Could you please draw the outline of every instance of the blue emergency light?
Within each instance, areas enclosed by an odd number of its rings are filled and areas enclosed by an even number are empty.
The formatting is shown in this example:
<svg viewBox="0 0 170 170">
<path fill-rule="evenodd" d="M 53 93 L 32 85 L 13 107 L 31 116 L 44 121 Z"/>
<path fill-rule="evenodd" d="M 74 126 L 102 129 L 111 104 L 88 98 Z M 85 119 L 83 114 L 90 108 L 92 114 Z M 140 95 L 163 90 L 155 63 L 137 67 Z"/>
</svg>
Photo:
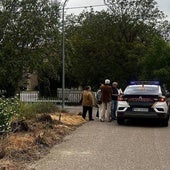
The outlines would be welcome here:
<svg viewBox="0 0 170 170">
<path fill-rule="evenodd" d="M 160 85 L 160 82 L 158 81 L 130 81 L 130 83 L 128 84 L 133 85 L 142 85 L 140 84 L 147 85 Z"/>
</svg>

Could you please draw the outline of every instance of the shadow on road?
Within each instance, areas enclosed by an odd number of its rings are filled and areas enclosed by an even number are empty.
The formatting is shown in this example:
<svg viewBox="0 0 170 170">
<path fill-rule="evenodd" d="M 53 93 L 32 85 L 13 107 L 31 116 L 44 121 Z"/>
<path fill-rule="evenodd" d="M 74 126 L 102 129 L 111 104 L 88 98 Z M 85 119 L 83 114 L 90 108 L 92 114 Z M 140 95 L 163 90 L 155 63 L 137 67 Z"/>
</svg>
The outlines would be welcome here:
<svg viewBox="0 0 170 170">
<path fill-rule="evenodd" d="M 128 126 L 143 127 L 152 127 L 150 128 L 155 127 L 162 127 L 160 123 L 160 121 L 156 120 L 152 120 L 148 119 L 150 120 L 146 119 L 129 119 L 125 120 L 124 126 Z"/>
</svg>

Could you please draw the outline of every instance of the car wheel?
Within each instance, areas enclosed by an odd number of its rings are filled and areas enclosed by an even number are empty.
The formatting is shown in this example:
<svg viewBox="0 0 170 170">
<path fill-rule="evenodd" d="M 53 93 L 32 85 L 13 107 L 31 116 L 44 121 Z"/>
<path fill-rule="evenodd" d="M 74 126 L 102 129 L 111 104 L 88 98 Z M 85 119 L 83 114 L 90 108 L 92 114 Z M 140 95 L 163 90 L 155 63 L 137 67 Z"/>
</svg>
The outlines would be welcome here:
<svg viewBox="0 0 170 170">
<path fill-rule="evenodd" d="M 120 118 L 117 118 L 117 122 L 119 125 L 123 125 L 124 123 L 124 119 Z"/>
<path fill-rule="evenodd" d="M 168 127 L 169 119 L 170 118 L 165 118 L 167 119 L 161 120 L 161 126 L 164 127 Z"/>
</svg>

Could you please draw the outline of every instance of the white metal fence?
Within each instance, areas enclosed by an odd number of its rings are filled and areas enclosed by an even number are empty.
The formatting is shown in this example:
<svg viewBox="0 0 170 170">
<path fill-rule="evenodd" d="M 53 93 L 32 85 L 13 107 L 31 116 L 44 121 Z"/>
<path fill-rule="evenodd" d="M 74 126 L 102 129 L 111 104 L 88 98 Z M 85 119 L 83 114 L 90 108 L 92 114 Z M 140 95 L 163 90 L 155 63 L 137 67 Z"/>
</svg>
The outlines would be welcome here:
<svg viewBox="0 0 170 170">
<path fill-rule="evenodd" d="M 62 102 L 62 91 L 60 90 L 57 91 L 57 96 L 55 97 L 41 97 L 39 93 L 39 91 L 21 91 L 20 94 L 20 100 L 23 102 L 51 102 L 59 104 Z M 65 101 L 66 104 L 75 104 L 75 105 L 79 104 L 79 103 L 81 99 L 82 91 L 74 90 L 68 90 L 68 89 L 64 91 Z"/>
</svg>

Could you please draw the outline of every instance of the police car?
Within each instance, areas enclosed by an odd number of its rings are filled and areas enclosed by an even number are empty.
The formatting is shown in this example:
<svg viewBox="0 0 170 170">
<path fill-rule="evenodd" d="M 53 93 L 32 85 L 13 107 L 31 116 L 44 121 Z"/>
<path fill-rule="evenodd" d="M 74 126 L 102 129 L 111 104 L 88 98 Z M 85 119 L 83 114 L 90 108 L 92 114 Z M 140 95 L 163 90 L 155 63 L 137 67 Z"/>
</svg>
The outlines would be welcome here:
<svg viewBox="0 0 170 170">
<path fill-rule="evenodd" d="M 169 117 L 169 113 L 170 109 L 167 99 L 169 96 L 164 88 L 163 89 L 158 81 L 135 81 L 130 83 L 125 89 L 122 96 L 119 98 L 117 112 L 117 123 L 119 124 L 123 124 L 125 119 L 141 118 L 145 118 L 150 119 L 159 120 L 162 126 L 168 126 Z"/>
</svg>

